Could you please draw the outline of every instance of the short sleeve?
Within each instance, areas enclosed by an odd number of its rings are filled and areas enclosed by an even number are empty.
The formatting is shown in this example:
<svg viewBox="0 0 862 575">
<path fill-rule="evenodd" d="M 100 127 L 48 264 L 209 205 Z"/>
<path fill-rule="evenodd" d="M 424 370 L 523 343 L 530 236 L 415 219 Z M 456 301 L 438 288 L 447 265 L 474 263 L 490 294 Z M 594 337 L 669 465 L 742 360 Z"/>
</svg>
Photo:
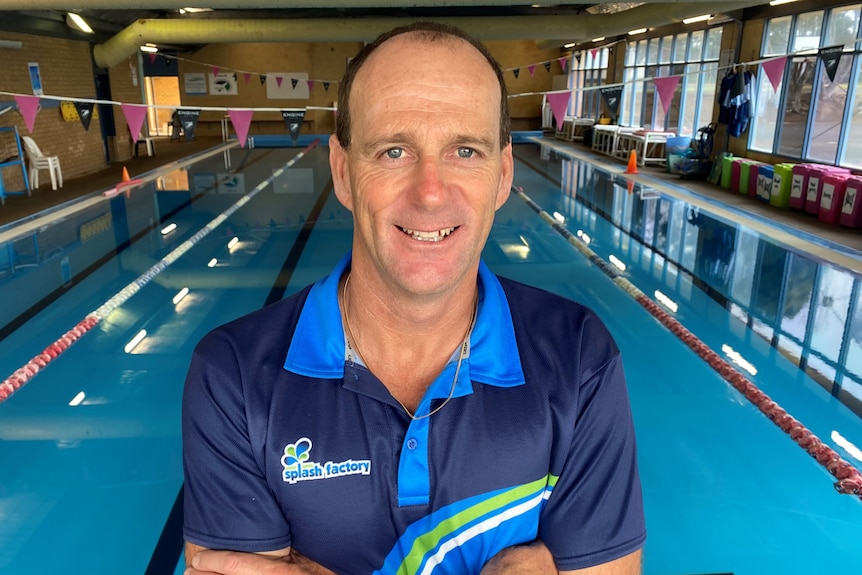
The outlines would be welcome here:
<svg viewBox="0 0 862 575">
<path fill-rule="evenodd" d="M 268 485 L 254 452 L 255 440 L 250 437 L 240 364 L 236 349 L 226 334 L 216 331 L 205 337 L 196 347 L 185 383 L 182 412 L 183 461 L 185 477 L 184 498 L 184 536 L 187 541 L 207 548 L 254 552 L 287 548 L 291 545 L 290 529 L 279 504 Z"/>
<path fill-rule="evenodd" d="M 601 564 L 630 554 L 642 546 L 646 536 L 642 497 L 636 458 L 636 442 L 620 354 L 617 350 L 595 373 L 587 375 L 580 385 L 572 438 L 557 480 L 540 518 L 539 536 L 551 552 L 560 570 L 573 570 Z"/>
</svg>

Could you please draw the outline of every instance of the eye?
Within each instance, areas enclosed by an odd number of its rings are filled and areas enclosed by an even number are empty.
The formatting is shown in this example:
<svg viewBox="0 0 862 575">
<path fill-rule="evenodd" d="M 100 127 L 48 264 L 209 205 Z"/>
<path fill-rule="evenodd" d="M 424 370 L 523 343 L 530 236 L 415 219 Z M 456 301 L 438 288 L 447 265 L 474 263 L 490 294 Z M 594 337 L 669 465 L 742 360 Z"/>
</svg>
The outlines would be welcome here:
<svg viewBox="0 0 862 575">
<path fill-rule="evenodd" d="M 392 159 L 399 159 L 403 156 L 404 150 L 400 148 L 392 148 L 385 151 L 387 158 Z"/>
<path fill-rule="evenodd" d="M 465 147 L 458 147 L 457 153 L 460 158 L 469 158 L 473 157 L 475 151 L 471 148 Z"/>
</svg>

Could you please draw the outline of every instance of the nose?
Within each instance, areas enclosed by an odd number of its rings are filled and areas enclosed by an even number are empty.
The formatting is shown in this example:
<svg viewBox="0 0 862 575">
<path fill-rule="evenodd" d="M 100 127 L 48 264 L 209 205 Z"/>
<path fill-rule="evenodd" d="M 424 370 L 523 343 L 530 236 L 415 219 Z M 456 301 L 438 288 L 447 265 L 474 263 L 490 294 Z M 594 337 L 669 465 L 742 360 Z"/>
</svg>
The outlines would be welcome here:
<svg viewBox="0 0 862 575">
<path fill-rule="evenodd" d="M 446 189 L 446 180 L 445 169 L 441 160 L 435 157 L 424 157 L 416 165 L 415 182 L 412 188 L 414 192 L 414 200 L 418 203 L 426 207 L 434 207 L 441 204 L 445 201 Z"/>
</svg>

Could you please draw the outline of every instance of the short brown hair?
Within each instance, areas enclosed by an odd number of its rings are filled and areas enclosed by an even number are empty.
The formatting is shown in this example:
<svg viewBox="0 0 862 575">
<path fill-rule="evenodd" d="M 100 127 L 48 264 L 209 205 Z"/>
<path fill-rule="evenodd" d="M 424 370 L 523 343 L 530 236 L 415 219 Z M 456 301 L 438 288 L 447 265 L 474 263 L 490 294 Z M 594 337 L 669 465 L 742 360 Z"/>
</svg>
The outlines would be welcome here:
<svg viewBox="0 0 862 575">
<path fill-rule="evenodd" d="M 508 95 L 502 69 L 483 44 L 462 30 L 453 26 L 433 22 L 421 21 L 393 29 L 380 35 L 371 43 L 364 46 L 348 65 L 338 90 L 336 124 L 336 135 L 342 147 L 348 149 L 351 140 L 349 96 L 357 73 L 373 52 L 384 43 L 394 37 L 408 33 L 419 33 L 419 39 L 435 42 L 450 37 L 462 39 L 477 49 L 485 58 L 497 77 L 501 92 L 500 117 L 500 147 L 505 147 L 509 143 L 511 136 L 511 123 L 508 105 Z"/>
</svg>

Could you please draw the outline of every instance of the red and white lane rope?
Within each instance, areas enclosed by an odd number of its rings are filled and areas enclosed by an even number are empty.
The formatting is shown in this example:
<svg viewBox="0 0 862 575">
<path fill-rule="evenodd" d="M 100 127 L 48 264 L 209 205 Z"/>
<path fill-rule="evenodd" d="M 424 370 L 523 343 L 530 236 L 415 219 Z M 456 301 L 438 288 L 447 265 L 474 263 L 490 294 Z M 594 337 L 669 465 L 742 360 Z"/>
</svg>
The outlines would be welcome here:
<svg viewBox="0 0 862 575">
<path fill-rule="evenodd" d="M 234 213 L 246 204 L 255 196 L 294 164 L 319 143 L 318 138 L 287 163 L 225 210 L 200 230 L 176 248 L 75 325 L 25 364 L 0 383 L 0 403 L 6 400 L 16 391 L 26 384 L 43 369 L 112 312 L 133 296 L 165 269 L 186 253 L 203 238 L 223 223 Z"/>
<path fill-rule="evenodd" d="M 604 261 L 579 238 L 568 230 L 528 197 L 519 186 L 513 191 L 571 244 L 595 264 L 618 285 L 631 296 L 746 398 L 837 479 L 834 487 L 838 492 L 862 497 L 862 473 L 788 413 L 734 367 L 634 285 L 613 266 Z"/>
</svg>

